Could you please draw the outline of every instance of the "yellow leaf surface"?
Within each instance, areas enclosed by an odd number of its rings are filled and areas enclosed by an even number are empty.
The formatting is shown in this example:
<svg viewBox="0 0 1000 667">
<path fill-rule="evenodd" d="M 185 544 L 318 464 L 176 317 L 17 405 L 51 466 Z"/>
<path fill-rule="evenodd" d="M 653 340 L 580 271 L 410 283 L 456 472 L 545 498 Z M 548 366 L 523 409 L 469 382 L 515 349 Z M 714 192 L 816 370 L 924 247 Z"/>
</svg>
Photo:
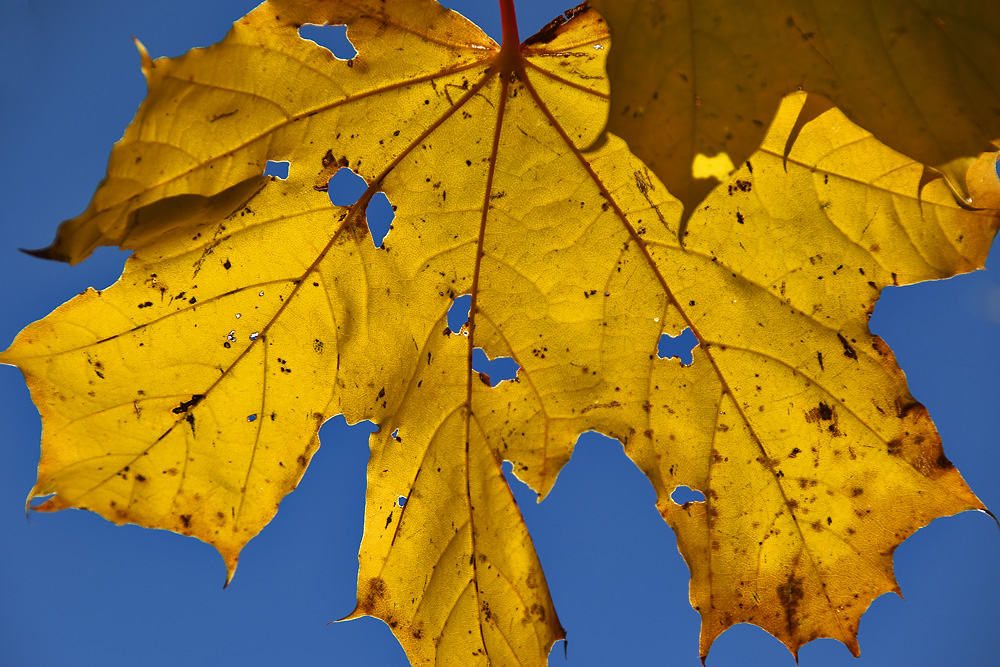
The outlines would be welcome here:
<svg viewBox="0 0 1000 667">
<path fill-rule="evenodd" d="M 22 332 L 0 360 L 21 367 L 43 419 L 42 456 L 32 498 L 50 496 L 37 510 L 86 507 L 117 523 L 130 522 L 194 535 L 218 548 L 232 577 L 240 549 L 266 524 L 307 467 L 321 422 L 335 414 L 374 421 L 356 611 L 386 621 L 414 664 L 544 664 L 552 643 L 564 637 L 533 545 L 499 466 L 505 458 L 542 497 L 550 491 L 580 432 L 598 430 L 618 438 L 650 480 L 692 572 L 691 598 L 703 618 L 702 654 L 726 627 L 743 620 L 761 625 L 793 649 L 818 636 L 835 636 L 856 651 L 857 620 L 873 598 L 894 587 L 890 553 L 907 535 L 936 517 L 982 506 L 944 456 L 928 413 L 913 399 L 888 347 L 868 331 L 867 319 L 883 286 L 940 278 L 981 267 L 998 224 L 997 185 L 986 177 L 991 154 L 970 171 L 969 188 L 982 210 L 959 204 L 941 176 L 882 145 L 817 96 L 795 95 L 784 101 L 761 147 L 682 224 L 681 204 L 613 134 L 590 153 L 607 114 L 606 29 L 597 14 L 582 7 L 521 44 L 497 45 L 462 18 L 428 1 L 274 2 L 250 12 L 220 44 L 173 59 L 143 60 L 151 93 L 111 157 L 109 173 L 86 214 L 63 225 L 49 255 L 79 261 L 100 243 L 137 248 L 118 283 L 103 291 L 88 290 Z M 346 23 L 358 57 L 345 62 L 297 34 L 302 23 Z M 324 188 L 339 167 L 348 165 L 371 184 L 355 205 L 332 206 Z M 471 369 L 474 348 L 518 361 L 518 378 L 495 386 Z M 391 230 L 377 249 L 366 226 L 365 206 L 380 189 L 397 208 Z M 656 356 L 658 338 L 689 327 L 699 339 L 692 365 Z M 447 329 L 447 311 L 462 293 L 472 297 L 469 321 L 458 333 Z M 678 484 L 702 490 L 707 501 L 677 507 L 668 496 Z M 288 179 L 260 176 L 268 159 L 290 161 Z"/>
<path fill-rule="evenodd" d="M 752 3 L 729 0 L 705 0 L 693 3 L 676 0 L 592 0 L 595 7 L 607 18 L 617 44 L 629 45 L 611 52 L 609 67 L 613 93 L 609 130 L 626 139 L 637 154 L 657 173 L 690 213 L 717 182 L 691 176 L 696 157 L 726 153 L 737 166 L 758 146 L 782 96 L 801 89 L 827 96 L 854 120 L 891 147 L 927 165 L 942 165 L 956 158 L 978 155 L 1000 136 L 1000 3 L 977 0 L 916 0 L 814 2 L 791 0 Z"/>
</svg>

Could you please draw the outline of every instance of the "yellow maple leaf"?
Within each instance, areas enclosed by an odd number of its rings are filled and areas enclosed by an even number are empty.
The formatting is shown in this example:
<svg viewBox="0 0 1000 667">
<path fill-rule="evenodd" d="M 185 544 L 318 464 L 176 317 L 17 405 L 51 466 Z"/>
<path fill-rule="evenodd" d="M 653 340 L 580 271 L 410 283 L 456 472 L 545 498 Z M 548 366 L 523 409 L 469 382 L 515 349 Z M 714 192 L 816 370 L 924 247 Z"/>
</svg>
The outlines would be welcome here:
<svg viewBox="0 0 1000 667">
<path fill-rule="evenodd" d="M 682 225 L 680 203 L 614 135 L 590 153 L 607 115 L 606 30 L 595 12 L 581 7 L 518 47 L 513 38 L 500 47 L 463 19 L 431 2 L 271 2 L 246 16 L 220 44 L 176 59 L 144 60 L 150 95 L 111 157 L 108 176 L 85 214 L 64 224 L 48 255 L 76 262 L 103 243 L 136 249 L 118 284 L 77 297 L 22 332 L 0 361 L 20 366 L 43 417 L 43 453 L 33 497 L 53 494 L 38 510 L 85 507 L 113 520 L 176 530 L 215 545 L 233 576 L 240 549 L 267 523 L 307 466 L 321 421 L 336 414 L 375 421 L 355 616 L 373 615 L 387 622 L 415 664 L 543 663 L 552 644 L 564 636 L 529 536 L 499 467 L 504 458 L 544 497 L 582 432 L 593 429 L 615 436 L 650 479 L 692 571 L 692 601 L 704 617 L 702 651 L 732 622 L 757 622 L 795 650 L 815 636 L 835 636 L 856 651 L 857 619 L 875 596 L 892 588 L 891 549 L 932 518 L 982 506 L 947 461 L 926 411 L 913 400 L 888 348 L 866 326 L 881 288 L 980 268 L 998 224 L 997 211 L 960 207 L 940 177 L 877 142 L 818 97 L 794 96 L 784 102 L 761 148 Z M 297 34 L 302 24 L 346 23 L 359 56 L 343 62 Z M 352 207 L 334 207 L 322 189 L 342 165 L 361 174 L 371 186 Z M 519 379 L 494 386 L 471 370 L 475 347 L 520 363 Z M 366 203 L 381 189 L 398 208 L 382 247 L 373 246 L 364 217 Z M 656 356 L 658 337 L 692 329 L 701 343 L 690 366 Z M 992 210 L 999 187 L 990 179 L 985 155 L 969 189 Z M 458 333 L 446 329 L 447 311 L 460 293 L 472 295 L 469 323 Z M 668 496 L 679 484 L 702 490 L 707 502 L 676 506 Z M 260 176 L 268 159 L 291 163 L 287 180 Z"/>
<path fill-rule="evenodd" d="M 782 97 L 799 89 L 827 96 L 857 122 L 891 147 L 923 163 L 936 166 L 984 151 L 1000 134 L 1000 4 L 986 1 L 918 0 L 914 2 L 876 2 L 856 0 L 820 4 L 797 0 L 780 0 L 764 4 L 714 0 L 693 3 L 676 0 L 593 0 L 593 5 L 607 17 L 617 43 L 630 45 L 611 52 L 609 67 L 614 89 L 609 129 L 628 141 L 637 155 L 659 175 L 690 212 L 718 182 L 691 174 L 697 160 L 724 155 L 737 166 L 757 147 Z"/>
</svg>

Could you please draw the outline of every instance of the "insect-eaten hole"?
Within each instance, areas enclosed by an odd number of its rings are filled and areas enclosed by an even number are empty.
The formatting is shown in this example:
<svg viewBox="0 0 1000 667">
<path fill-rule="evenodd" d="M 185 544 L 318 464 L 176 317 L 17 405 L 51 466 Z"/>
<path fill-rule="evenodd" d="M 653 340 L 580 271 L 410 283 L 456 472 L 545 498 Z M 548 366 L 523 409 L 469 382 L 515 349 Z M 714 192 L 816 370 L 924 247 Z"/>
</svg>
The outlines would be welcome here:
<svg viewBox="0 0 1000 667">
<path fill-rule="evenodd" d="M 678 336 L 671 336 L 665 333 L 661 335 L 657 348 L 657 354 L 659 358 L 669 358 L 674 357 L 679 358 L 683 365 L 691 365 L 693 362 L 693 351 L 698 345 L 698 340 L 689 328 L 685 328 Z"/>
<path fill-rule="evenodd" d="M 473 349 L 472 370 L 478 373 L 484 373 L 489 377 L 491 387 L 494 387 L 502 381 L 515 379 L 520 366 L 510 357 L 498 357 L 491 360 L 482 348 L 476 348 Z"/>
<path fill-rule="evenodd" d="M 397 499 L 397 504 L 400 508 L 405 506 L 407 501 L 407 497 L 405 496 L 400 495 Z"/>
<path fill-rule="evenodd" d="M 394 217 L 393 207 L 386 196 L 383 192 L 378 192 L 373 195 L 366 209 L 366 215 L 369 228 L 375 247 L 381 247 L 384 239 L 389 230 Z"/>
<path fill-rule="evenodd" d="M 348 207 L 356 203 L 366 190 L 368 185 L 364 179 L 347 167 L 342 167 L 331 177 L 328 183 L 328 195 L 333 205 Z"/>
<path fill-rule="evenodd" d="M 675 504 L 682 505 L 691 502 L 704 502 L 705 498 L 704 494 L 687 486 L 679 485 L 671 492 L 670 497 Z"/>
<path fill-rule="evenodd" d="M 367 181 L 347 167 L 342 167 L 330 179 L 328 183 L 328 193 L 331 203 L 337 206 L 349 207 L 354 205 L 364 193 L 368 187 Z M 377 192 L 370 199 L 365 212 L 367 224 L 375 247 L 381 247 L 395 216 L 394 209 L 384 192 Z"/>
<path fill-rule="evenodd" d="M 449 329 L 454 332 L 458 332 L 468 322 L 471 305 L 471 295 L 461 295 L 455 298 L 452 305 L 449 309 L 447 315 L 447 324 Z"/>
<path fill-rule="evenodd" d="M 301 38 L 311 41 L 331 52 L 334 56 L 342 60 L 351 60 L 357 55 L 357 51 L 347 37 L 347 25 L 321 25 L 307 24 L 300 27 L 298 33 Z"/>
<path fill-rule="evenodd" d="M 265 171 L 266 176 L 276 177 L 283 180 L 288 178 L 290 162 L 286 161 L 276 161 L 268 160 L 266 164 Z"/>
</svg>

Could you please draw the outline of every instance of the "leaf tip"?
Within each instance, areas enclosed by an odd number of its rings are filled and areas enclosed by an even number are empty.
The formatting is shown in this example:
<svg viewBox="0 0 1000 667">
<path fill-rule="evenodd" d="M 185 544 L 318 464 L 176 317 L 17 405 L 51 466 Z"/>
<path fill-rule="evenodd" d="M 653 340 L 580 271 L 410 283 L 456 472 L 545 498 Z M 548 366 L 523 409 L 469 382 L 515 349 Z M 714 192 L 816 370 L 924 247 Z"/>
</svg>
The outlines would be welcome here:
<svg viewBox="0 0 1000 667">
<path fill-rule="evenodd" d="M 65 253 L 57 249 L 54 244 L 44 248 L 36 249 L 31 249 L 19 248 L 19 251 L 27 255 L 37 258 L 70 263 L 70 257 Z"/>
<path fill-rule="evenodd" d="M 137 37 L 133 36 L 131 37 L 139 53 L 142 71 L 148 83 L 152 75 L 155 65 L 146 48 Z"/>
<path fill-rule="evenodd" d="M 1000 520 L 994 513 L 984 506 L 977 510 L 986 514 L 993 519 L 999 530 L 1000 528 Z M 2 356 L 4 355 L 0 354 L 0 362 L 2 362 Z"/>
<path fill-rule="evenodd" d="M 238 555 L 231 555 L 222 553 L 226 566 L 227 572 L 223 587 L 223 591 L 229 586 L 232 581 L 235 574 L 238 562 Z"/>
</svg>

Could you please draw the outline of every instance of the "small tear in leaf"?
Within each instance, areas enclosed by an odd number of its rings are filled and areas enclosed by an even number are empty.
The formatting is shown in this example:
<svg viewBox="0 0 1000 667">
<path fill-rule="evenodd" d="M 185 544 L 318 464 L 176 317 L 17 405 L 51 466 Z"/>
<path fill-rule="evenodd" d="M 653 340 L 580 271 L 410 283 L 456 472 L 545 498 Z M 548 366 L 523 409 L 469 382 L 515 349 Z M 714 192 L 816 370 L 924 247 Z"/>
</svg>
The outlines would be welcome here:
<svg viewBox="0 0 1000 667">
<path fill-rule="evenodd" d="M 364 179 L 346 167 L 342 167 L 331 177 L 328 183 L 328 194 L 331 201 L 334 205 L 348 207 L 353 205 L 364 193 L 368 186 Z"/>
<path fill-rule="evenodd" d="M 452 305 L 449 309 L 447 315 L 447 324 L 449 329 L 453 332 L 458 332 L 468 322 L 471 305 L 471 295 L 466 294 L 455 298 Z"/>
<path fill-rule="evenodd" d="M 248 422 L 252 422 L 256 420 L 257 419 L 257 415 L 256 414 L 252 414 L 248 416 L 247 419 Z"/>
<path fill-rule="evenodd" d="M 482 348 L 475 348 L 473 351 L 473 361 L 472 363 L 473 371 L 480 373 L 484 373 L 489 376 L 491 385 L 495 387 L 501 381 L 515 379 L 520 366 L 510 357 L 501 357 L 491 360 Z"/>
<path fill-rule="evenodd" d="M 342 60 L 349 60 L 357 56 L 357 51 L 346 35 L 347 29 L 346 25 L 319 25 L 307 24 L 299 28 L 299 36 L 329 50 L 334 56 Z"/>
<path fill-rule="evenodd" d="M 288 178 L 289 168 L 290 163 L 287 161 L 274 161 L 268 160 L 266 164 L 265 175 L 279 178 L 283 180 Z"/>
<path fill-rule="evenodd" d="M 677 336 L 673 337 L 665 333 L 661 335 L 657 349 L 657 354 L 659 358 L 665 358 L 676 357 L 680 359 L 682 364 L 689 365 L 693 362 L 693 349 L 698 346 L 698 342 L 692 331 L 688 327 Z"/>
<path fill-rule="evenodd" d="M 399 496 L 397 499 L 397 504 L 399 507 L 403 507 L 406 505 L 407 497 L 403 496 Z"/>
<path fill-rule="evenodd" d="M 255 340 L 258 338 L 259 334 L 259 332 L 254 332 L 249 335 L 250 340 Z"/>
<path fill-rule="evenodd" d="M 683 505 L 689 502 L 705 502 L 705 496 L 699 491 L 695 490 L 683 485 L 679 485 L 671 492 L 670 497 L 673 502 L 679 505 Z"/>
<path fill-rule="evenodd" d="M 394 214 L 392 206 L 385 194 L 382 192 L 377 192 L 371 199 L 366 210 L 367 221 L 373 242 L 376 247 L 381 247 L 384 238 L 390 229 L 391 224 L 394 218 Z"/>
</svg>

